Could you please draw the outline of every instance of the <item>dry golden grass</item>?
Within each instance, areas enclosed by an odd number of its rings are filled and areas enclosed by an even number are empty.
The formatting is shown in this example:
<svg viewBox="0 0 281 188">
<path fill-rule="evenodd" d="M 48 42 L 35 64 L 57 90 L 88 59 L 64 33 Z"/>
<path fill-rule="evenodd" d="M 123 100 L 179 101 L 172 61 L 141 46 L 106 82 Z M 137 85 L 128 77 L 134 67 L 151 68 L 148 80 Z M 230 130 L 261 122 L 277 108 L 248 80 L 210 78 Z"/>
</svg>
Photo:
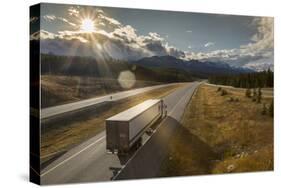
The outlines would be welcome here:
<svg viewBox="0 0 281 188">
<path fill-rule="evenodd" d="M 229 91 L 233 94 L 240 96 L 244 96 L 246 91 L 246 89 L 242 88 L 230 88 L 226 89 Z M 262 90 L 263 96 L 261 97 L 266 98 L 273 98 L 273 89 L 271 88 L 263 88 Z M 212 86 L 216 88 L 218 87 L 214 86 Z"/>
<path fill-rule="evenodd" d="M 172 140 L 171 138 L 167 147 L 168 149 L 168 155 L 162 164 L 159 176 L 166 177 L 175 176 L 198 175 L 206 174 L 210 173 L 211 169 L 211 162 L 217 158 L 216 154 L 212 150 L 209 145 L 205 143 L 196 136 L 191 133 L 188 129 L 179 124 L 176 132 Z"/>
<path fill-rule="evenodd" d="M 41 143 L 41 158 L 43 162 L 51 158 L 45 156 L 55 156 L 55 153 L 60 153 L 68 150 L 86 140 L 96 135 L 105 129 L 105 119 L 106 119 L 133 106 L 134 106 L 148 99 L 155 98 L 160 98 L 165 96 L 169 94 L 179 88 L 183 86 L 183 84 L 174 85 L 165 87 L 140 94 L 117 102 L 112 105 L 107 106 L 98 112 L 89 111 L 84 114 L 79 114 L 79 117 L 73 116 L 66 121 L 60 122 L 53 125 L 51 130 L 46 131 L 42 130 Z"/>
<path fill-rule="evenodd" d="M 171 142 L 175 148 L 170 149 L 170 157 L 174 160 L 173 164 L 167 160 L 165 175 L 184 175 L 207 174 L 231 172 L 241 172 L 258 171 L 273 170 L 273 118 L 268 115 L 261 115 L 264 102 L 268 107 L 272 99 L 271 97 L 263 98 L 261 104 L 257 104 L 250 99 L 245 97 L 245 92 L 240 90 L 227 89 L 228 95 L 221 96 L 216 87 L 204 85 L 201 85 L 191 101 L 190 105 L 186 109 L 182 121 L 182 130 L 189 134 L 177 134 L 175 139 Z M 231 97 L 239 101 L 230 101 Z M 172 172 L 168 170 L 175 166 Z M 188 170 L 193 168 L 193 171 Z"/>
</svg>

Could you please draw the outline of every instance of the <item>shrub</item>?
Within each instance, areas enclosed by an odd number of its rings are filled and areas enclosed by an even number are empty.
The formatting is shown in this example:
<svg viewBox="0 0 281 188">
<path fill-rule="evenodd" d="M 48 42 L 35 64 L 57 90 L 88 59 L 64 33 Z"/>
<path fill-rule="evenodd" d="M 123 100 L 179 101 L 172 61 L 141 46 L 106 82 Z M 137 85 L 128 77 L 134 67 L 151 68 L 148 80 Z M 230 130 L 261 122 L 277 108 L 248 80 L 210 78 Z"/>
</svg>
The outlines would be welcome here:
<svg viewBox="0 0 281 188">
<path fill-rule="evenodd" d="M 272 118 L 274 115 L 274 101 L 272 100 L 268 110 L 269 112 L 269 114 Z"/>
<path fill-rule="evenodd" d="M 258 95 L 257 93 L 256 99 L 257 103 L 260 103 L 261 101 L 262 95 L 261 88 L 258 89 Z"/>
<path fill-rule="evenodd" d="M 239 98 L 229 97 L 228 102 L 239 102 Z"/>
<path fill-rule="evenodd" d="M 267 111 L 267 109 L 266 104 L 263 104 L 263 108 L 261 113 L 262 115 L 266 115 Z"/>
<path fill-rule="evenodd" d="M 227 95 L 229 93 L 224 89 L 222 89 L 221 92 L 221 96 Z"/>
<path fill-rule="evenodd" d="M 249 98 L 251 97 L 251 91 L 248 87 L 248 89 L 246 89 L 245 96 Z"/>
<path fill-rule="evenodd" d="M 231 102 L 235 101 L 234 100 L 233 96 L 232 98 L 231 96 L 228 101 Z"/>
<path fill-rule="evenodd" d="M 257 93 L 255 87 L 253 90 L 253 95 L 252 100 L 254 103 L 257 99 Z"/>
</svg>

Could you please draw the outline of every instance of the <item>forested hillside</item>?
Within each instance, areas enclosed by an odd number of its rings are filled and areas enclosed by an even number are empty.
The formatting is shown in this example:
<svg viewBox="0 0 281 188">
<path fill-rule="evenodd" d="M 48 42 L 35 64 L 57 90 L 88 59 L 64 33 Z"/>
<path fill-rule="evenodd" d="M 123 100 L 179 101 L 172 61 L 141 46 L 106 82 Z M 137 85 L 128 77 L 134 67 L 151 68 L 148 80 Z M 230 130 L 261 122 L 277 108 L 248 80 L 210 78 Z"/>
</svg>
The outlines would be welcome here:
<svg viewBox="0 0 281 188">
<path fill-rule="evenodd" d="M 266 71 L 251 73 L 244 74 L 234 75 L 212 76 L 208 78 L 209 83 L 213 84 L 226 85 L 243 88 L 258 88 L 273 87 L 274 83 L 274 72 L 269 69 Z"/>
<path fill-rule="evenodd" d="M 146 67 L 139 65 L 131 64 L 125 61 L 110 59 L 103 61 L 90 57 L 83 57 L 73 56 L 69 57 L 65 56 L 58 56 L 46 54 L 41 54 L 41 71 L 42 75 L 54 75 L 73 76 L 92 77 L 103 78 L 118 79 L 119 74 L 123 71 L 131 71 L 135 76 L 137 80 L 149 81 L 160 82 L 184 82 L 193 80 L 192 76 L 186 71 L 173 68 L 152 68 Z"/>
</svg>

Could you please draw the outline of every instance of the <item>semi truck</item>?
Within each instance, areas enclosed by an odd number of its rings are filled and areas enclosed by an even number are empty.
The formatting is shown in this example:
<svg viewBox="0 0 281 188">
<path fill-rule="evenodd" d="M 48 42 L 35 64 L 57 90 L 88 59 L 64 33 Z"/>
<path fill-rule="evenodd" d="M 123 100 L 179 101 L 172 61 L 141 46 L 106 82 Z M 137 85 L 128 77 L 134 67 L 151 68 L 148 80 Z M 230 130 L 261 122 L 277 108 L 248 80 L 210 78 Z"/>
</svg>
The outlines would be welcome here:
<svg viewBox="0 0 281 188">
<path fill-rule="evenodd" d="M 108 152 L 121 154 L 125 154 L 129 152 L 133 148 L 138 148 L 141 144 L 143 135 L 155 122 L 161 118 L 165 117 L 167 114 L 166 106 L 162 99 L 149 99 L 137 105 L 118 114 L 106 119 L 106 147 Z"/>
</svg>

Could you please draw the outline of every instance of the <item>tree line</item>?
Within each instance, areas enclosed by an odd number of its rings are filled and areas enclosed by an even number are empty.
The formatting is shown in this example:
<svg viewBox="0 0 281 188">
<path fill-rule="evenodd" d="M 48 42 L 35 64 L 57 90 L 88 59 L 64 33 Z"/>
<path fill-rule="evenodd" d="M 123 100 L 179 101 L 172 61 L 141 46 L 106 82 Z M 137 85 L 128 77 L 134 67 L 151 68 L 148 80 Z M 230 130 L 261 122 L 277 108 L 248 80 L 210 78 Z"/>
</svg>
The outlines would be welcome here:
<svg viewBox="0 0 281 188">
<path fill-rule="evenodd" d="M 273 87 L 274 83 L 274 72 L 269 69 L 261 72 L 247 73 L 232 75 L 226 75 L 212 76 L 208 78 L 209 83 L 214 84 L 223 85 L 227 85 L 240 88 L 258 88 Z"/>
<path fill-rule="evenodd" d="M 136 80 L 148 81 L 168 83 L 173 82 L 184 82 L 193 81 L 193 77 L 189 73 L 184 70 L 179 70 L 171 68 L 151 68 L 133 64 L 129 62 L 120 60 L 111 59 L 103 60 L 105 61 L 98 60 L 92 57 L 66 56 L 62 56 L 47 54 L 41 54 L 41 75 L 53 75 L 76 76 L 80 76 L 106 78 L 118 79 L 118 77 L 122 71 L 131 71 L 135 76 Z"/>
</svg>

